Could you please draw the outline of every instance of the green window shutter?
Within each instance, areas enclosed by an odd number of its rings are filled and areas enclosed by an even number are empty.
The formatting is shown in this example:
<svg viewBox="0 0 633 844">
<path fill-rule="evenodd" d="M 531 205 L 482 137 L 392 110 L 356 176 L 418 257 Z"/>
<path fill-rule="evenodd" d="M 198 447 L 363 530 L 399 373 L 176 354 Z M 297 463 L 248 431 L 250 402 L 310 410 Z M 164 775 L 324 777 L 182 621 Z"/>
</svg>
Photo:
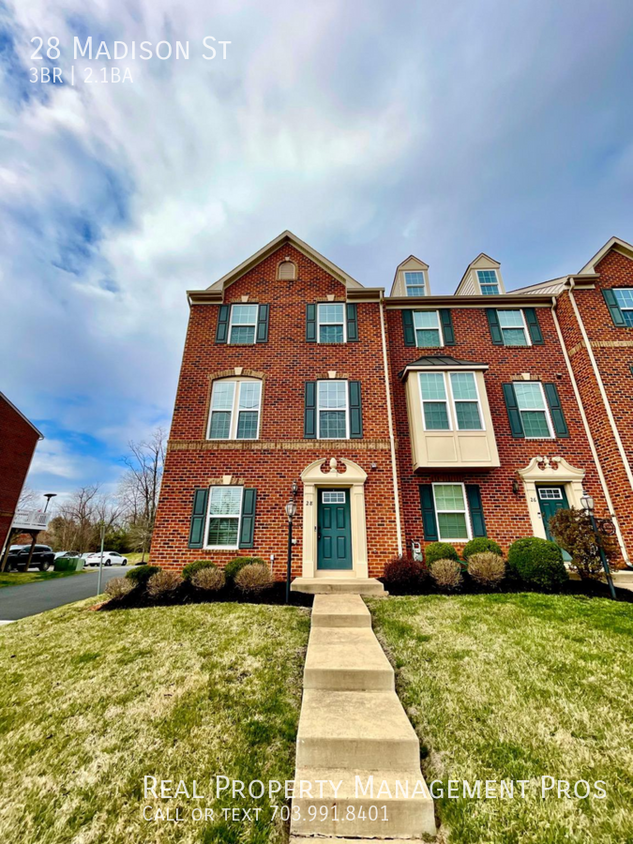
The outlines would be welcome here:
<svg viewBox="0 0 633 844">
<path fill-rule="evenodd" d="M 314 304 L 308 304 L 306 307 L 306 342 L 316 342 L 317 338 L 316 313 L 317 306 Z"/>
<path fill-rule="evenodd" d="M 438 541 L 439 537 L 433 495 L 432 484 L 420 484 L 419 489 L 425 541 Z"/>
<path fill-rule="evenodd" d="M 304 438 L 312 439 L 316 437 L 316 390 L 317 386 L 316 382 L 306 382 L 305 387 L 304 429 Z"/>
<path fill-rule="evenodd" d="M 536 313 L 536 309 L 532 308 L 524 308 L 524 314 L 530 336 L 531 341 L 533 345 L 540 345 L 545 344 Z"/>
<path fill-rule="evenodd" d="M 496 345 L 504 345 L 503 338 L 498 318 L 496 309 L 487 308 L 486 311 L 492 343 Z"/>
<path fill-rule="evenodd" d="M 441 321 L 444 345 L 455 345 L 455 338 L 453 326 L 451 310 L 449 309 L 440 309 L 439 312 L 440 321 Z"/>
<path fill-rule="evenodd" d="M 268 341 L 269 310 L 269 304 L 264 304 L 259 306 L 258 311 L 258 316 L 256 334 L 256 343 L 264 343 Z"/>
<path fill-rule="evenodd" d="M 512 436 L 515 438 L 524 438 L 524 434 L 522 422 L 515 393 L 513 383 L 506 383 L 502 385 L 505 402 L 509 420 Z"/>
<path fill-rule="evenodd" d="M 240 529 L 240 533 L 239 548 L 254 548 L 254 531 L 256 503 L 256 488 L 245 488 L 243 491 L 242 514 Z"/>
<path fill-rule="evenodd" d="M 347 342 L 354 342 L 359 340 L 358 330 L 357 309 L 357 305 L 354 303 L 348 303 L 346 306 L 347 328 Z"/>
<path fill-rule="evenodd" d="M 551 416 L 555 432 L 556 438 L 565 438 L 569 437 L 569 432 L 563 412 L 557 387 L 555 383 L 544 383 L 543 385 Z"/>
<path fill-rule="evenodd" d="M 416 346 L 416 342 L 413 319 L 413 311 L 406 309 L 402 309 L 402 316 L 404 339 L 404 346 Z"/>
<path fill-rule="evenodd" d="M 611 289 L 603 289 L 602 292 L 604 298 L 611 315 L 614 325 L 621 327 L 627 326 L 617 301 L 614 291 Z"/>
<path fill-rule="evenodd" d="M 204 544 L 204 533 L 207 514 L 208 488 L 196 488 L 194 492 L 188 547 L 201 549 Z"/>
<path fill-rule="evenodd" d="M 361 388 L 360 381 L 349 381 L 349 398 L 350 420 L 350 438 L 363 438 L 362 417 Z"/>
<path fill-rule="evenodd" d="M 473 537 L 487 537 L 481 497 L 481 493 L 479 485 L 474 485 L 466 484 L 465 487 L 473 533 Z"/>
<path fill-rule="evenodd" d="M 227 343 L 228 335 L 228 329 L 230 313 L 230 305 L 221 305 L 219 309 L 218 318 L 216 329 L 215 343 Z"/>
</svg>

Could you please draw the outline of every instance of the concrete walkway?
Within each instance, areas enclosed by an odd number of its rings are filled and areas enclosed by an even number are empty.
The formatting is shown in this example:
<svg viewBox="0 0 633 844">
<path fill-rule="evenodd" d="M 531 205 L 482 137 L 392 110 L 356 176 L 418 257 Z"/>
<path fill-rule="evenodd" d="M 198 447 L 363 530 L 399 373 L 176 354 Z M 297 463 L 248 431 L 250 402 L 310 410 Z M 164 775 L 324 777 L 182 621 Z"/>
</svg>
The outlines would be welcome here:
<svg viewBox="0 0 633 844">
<path fill-rule="evenodd" d="M 333 594 L 315 596 L 304 676 L 304 691 L 298 731 L 291 837 L 293 844 L 310 841 L 313 836 L 324 836 L 342 844 L 345 838 L 362 839 L 418 840 L 435 834 L 433 803 L 420 770 L 420 752 L 418 739 L 394 690 L 394 673 L 371 628 L 371 615 L 359 595 Z"/>
</svg>

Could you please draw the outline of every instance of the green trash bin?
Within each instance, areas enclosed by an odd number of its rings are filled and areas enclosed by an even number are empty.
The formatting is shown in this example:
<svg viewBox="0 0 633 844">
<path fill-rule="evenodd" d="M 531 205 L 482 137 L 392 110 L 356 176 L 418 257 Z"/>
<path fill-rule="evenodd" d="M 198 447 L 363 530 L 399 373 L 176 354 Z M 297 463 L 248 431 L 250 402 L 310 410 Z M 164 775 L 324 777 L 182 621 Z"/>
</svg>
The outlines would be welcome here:
<svg viewBox="0 0 633 844">
<path fill-rule="evenodd" d="M 55 560 L 54 570 L 60 572 L 69 572 L 81 570 L 84 566 L 84 559 L 81 557 L 60 557 Z"/>
</svg>

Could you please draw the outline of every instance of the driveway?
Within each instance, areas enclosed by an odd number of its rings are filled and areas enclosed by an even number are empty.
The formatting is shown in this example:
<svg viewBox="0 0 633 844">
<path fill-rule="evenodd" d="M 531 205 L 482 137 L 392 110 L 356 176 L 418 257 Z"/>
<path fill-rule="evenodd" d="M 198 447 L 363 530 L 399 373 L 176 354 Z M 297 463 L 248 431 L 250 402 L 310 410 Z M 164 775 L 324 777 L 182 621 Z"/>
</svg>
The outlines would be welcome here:
<svg viewBox="0 0 633 844">
<path fill-rule="evenodd" d="M 84 573 L 62 578 L 42 581 L 21 585 L 11 586 L 0 589 L 0 621 L 13 621 L 96 595 L 98 580 L 98 570 L 90 569 Z M 102 579 L 102 590 L 110 579 L 123 575 L 130 569 L 117 566 L 103 568 Z"/>
</svg>

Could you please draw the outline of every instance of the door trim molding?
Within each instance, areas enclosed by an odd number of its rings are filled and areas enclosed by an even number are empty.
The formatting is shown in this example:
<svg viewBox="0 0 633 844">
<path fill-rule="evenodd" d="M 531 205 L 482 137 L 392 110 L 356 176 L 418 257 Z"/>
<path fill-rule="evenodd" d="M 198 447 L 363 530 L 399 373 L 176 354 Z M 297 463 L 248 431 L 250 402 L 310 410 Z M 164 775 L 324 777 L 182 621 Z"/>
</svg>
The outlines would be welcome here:
<svg viewBox="0 0 633 844">
<path fill-rule="evenodd" d="M 328 576 L 328 570 L 317 571 L 317 536 L 318 488 L 348 488 L 350 492 L 350 511 L 352 554 L 352 569 L 344 571 L 347 577 L 368 579 L 368 560 L 364 485 L 368 474 L 356 463 L 350 460 L 340 459 L 345 469 L 339 473 L 337 460 L 333 457 L 329 462 L 329 471 L 323 471 L 325 459 L 316 460 L 307 466 L 300 475 L 303 485 L 303 531 L 302 554 L 302 577 Z"/>
<path fill-rule="evenodd" d="M 534 535 L 541 538 L 546 539 L 546 532 L 541 513 L 536 487 L 542 485 L 563 486 L 570 506 L 582 510 L 581 498 L 583 494 L 583 483 L 585 475 L 585 470 L 576 468 L 570 464 L 562 457 L 545 458 L 534 456 L 526 468 L 518 470 L 518 474 L 523 480 L 527 504 Z"/>
</svg>

